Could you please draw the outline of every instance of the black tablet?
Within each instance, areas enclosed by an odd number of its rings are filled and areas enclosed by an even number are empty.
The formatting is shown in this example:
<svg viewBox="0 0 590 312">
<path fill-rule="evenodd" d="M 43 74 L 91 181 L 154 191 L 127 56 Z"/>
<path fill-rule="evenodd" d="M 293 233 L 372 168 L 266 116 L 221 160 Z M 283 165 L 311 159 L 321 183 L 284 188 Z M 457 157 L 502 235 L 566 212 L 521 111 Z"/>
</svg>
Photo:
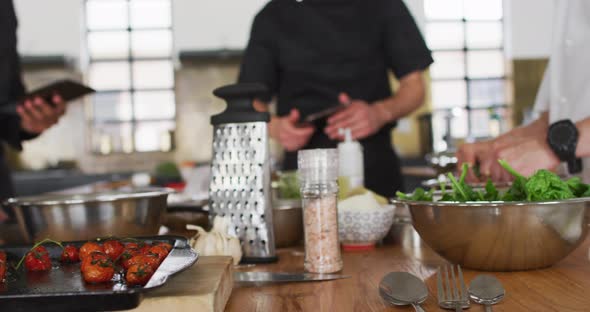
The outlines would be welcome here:
<svg viewBox="0 0 590 312">
<path fill-rule="evenodd" d="M 71 101 L 81 97 L 95 92 L 95 90 L 80 83 L 70 80 L 59 80 L 38 89 L 32 91 L 23 96 L 15 103 L 0 103 L 0 114 L 9 114 L 13 115 L 16 114 L 16 107 L 25 101 L 36 97 L 40 97 L 51 103 L 52 96 L 57 94 L 60 95 L 65 102 Z"/>
</svg>

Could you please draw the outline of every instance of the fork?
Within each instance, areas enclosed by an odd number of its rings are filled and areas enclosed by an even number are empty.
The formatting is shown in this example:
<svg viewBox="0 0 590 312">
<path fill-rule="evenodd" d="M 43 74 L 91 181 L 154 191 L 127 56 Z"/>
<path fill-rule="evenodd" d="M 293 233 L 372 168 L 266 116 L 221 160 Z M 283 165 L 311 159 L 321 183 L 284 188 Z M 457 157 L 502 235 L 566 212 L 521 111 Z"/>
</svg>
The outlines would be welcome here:
<svg viewBox="0 0 590 312">
<path fill-rule="evenodd" d="M 460 265 L 457 265 L 456 269 L 458 277 L 456 277 L 454 267 L 451 265 L 445 265 L 443 268 L 439 267 L 437 274 L 437 287 L 438 303 L 441 308 L 448 309 L 455 309 L 456 312 L 460 312 L 464 309 L 469 309 L 469 297 L 463 277 L 463 274 Z"/>
</svg>

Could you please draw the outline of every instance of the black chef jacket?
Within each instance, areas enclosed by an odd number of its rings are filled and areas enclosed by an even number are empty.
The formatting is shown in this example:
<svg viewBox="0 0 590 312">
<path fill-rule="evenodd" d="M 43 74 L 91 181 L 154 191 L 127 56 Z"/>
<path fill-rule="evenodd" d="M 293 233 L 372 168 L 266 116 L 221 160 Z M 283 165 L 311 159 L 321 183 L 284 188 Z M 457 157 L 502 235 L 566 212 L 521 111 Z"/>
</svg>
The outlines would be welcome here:
<svg viewBox="0 0 590 312">
<path fill-rule="evenodd" d="M 399 79 L 414 71 L 426 69 L 433 61 L 430 53 L 411 15 L 402 0 L 304 0 L 300 2 L 293 0 L 273 0 L 255 17 L 248 46 L 244 56 L 239 77 L 239 82 L 258 82 L 266 84 L 277 99 L 279 116 L 288 115 L 292 108 L 297 108 L 304 116 L 337 104 L 339 92 L 346 92 L 354 99 L 361 99 L 371 103 L 392 96 L 388 74 L 391 70 Z M 383 127 L 377 134 L 360 141 L 364 148 L 365 176 L 365 185 L 380 194 L 391 196 L 402 187 L 403 183 L 398 157 L 391 146 L 391 131 L 395 123 Z M 317 129 L 306 148 L 322 148 L 335 147 L 338 142 L 329 139 L 324 133 L 325 122 L 316 125 Z M 296 169 L 296 153 L 285 153 L 284 170 Z"/>
<path fill-rule="evenodd" d="M 13 6 L 12 0 L 0 0 L 0 105 L 5 105 L 15 100 L 24 94 L 25 90 L 21 77 L 19 58 L 17 52 L 16 30 L 17 22 Z M 7 143 L 20 150 L 22 140 L 33 138 L 33 136 L 22 131 L 20 125 L 20 120 L 16 117 L 6 117 L 0 115 L 0 142 Z M 9 170 L 4 159 L 4 152 L 0 144 L 0 199 L 8 197 L 13 195 L 13 189 Z"/>
</svg>

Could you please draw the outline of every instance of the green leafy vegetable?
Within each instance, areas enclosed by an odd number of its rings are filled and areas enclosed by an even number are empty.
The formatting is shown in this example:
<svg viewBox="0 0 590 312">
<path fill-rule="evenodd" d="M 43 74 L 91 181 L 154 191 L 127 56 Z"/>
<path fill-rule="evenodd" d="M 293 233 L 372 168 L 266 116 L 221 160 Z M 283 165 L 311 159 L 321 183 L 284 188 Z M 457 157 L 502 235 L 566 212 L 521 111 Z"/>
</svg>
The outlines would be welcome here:
<svg viewBox="0 0 590 312">
<path fill-rule="evenodd" d="M 525 201 L 527 198 L 527 194 L 525 185 L 526 183 L 526 179 L 522 177 L 517 177 L 512 183 L 511 187 L 508 190 L 502 197 L 501 199 L 504 201 Z"/>
<path fill-rule="evenodd" d="M 539 170 L 532 176 L 528 180 L 525 186 L 527 193 L 527 201 L 534 201 L 558 200 L 574 198 L 575 196 L 570 189 L 567 183 L 554 173 L 547 170 Z"/>
<path fill-rule="evenodd" d="M 547 170 L 539 170 L 533 175 L 527 178 L 516 171 L 504 160 L 499 160 L 500 165 L 511 174 L 515 178 L 511 186 L 503 195 L 489 179 L 483 190 L 475 190 L 464 181 L 469 168 L 467 164 L 463 164 L 461 176 L 458 179 L 450 173 L 448 175 L 451 187 L 451 191 L 447 191 L 446 184 L 442 181 L 440 187 L 442 196 L 440 201 L 453 201 L 457 202 L 478 201 L 538 201 L 561 200 L 579 197 L 590 197 L 590 185 L 584 184 L 580 178 L 575 177 L 563 182 L 559 176 L 552 172 Z M 418 187 L 412 194 L 396 193 L 400 199 L 422 201 L 432 201 L 433 189 L 428 192 Z"/>
<path fill-rule="evenodd" d="M 443 195 L 441 201 L 456 201 L 460 202 L 475 201 L 495 201 L 500 199 L 499 192 L 491 180 L 488 180 L 484 189 L 485 190 L 474 191 L 472 187 L 465 182 L 466 175 L 469 169 L 468 164 L 463 164 L 461 176 L 458 181 L 453 175 L 449 173 L 448 177 L 451 182 L 451 186 L 453 191 L 450 195 L 441 187 Z"/>
<path fill-rule="evenodd" d="M 432 201 L 433 197 L 434 189 L 429 189 L 431 190 L 427 192 L 423 189 L 419 187 L 420 188 L 416 188 L 414 192 L 410 194 L 406 194 L 401 192 L 397 192 L 396 195 L 397 195 L 399 199 L 415 201 Z"/>
<path fill-rule="evenodd" d="M 458 201 L 462 202 L 476 200 L 477 193 L 473 192 L 471 187 L 464 182 L 464 176 L 466 172 L 464 165 L 463 172 L 458 182 L 455 177 L 449 172 L 448 177 L 450 179 L 453 192 L 454 201 Z"/>
<path fill-rule="evenodd" d="M 500 197 L 500 193 L 499 192 L 493 183 L 491 179 L 488 179 L 486 184 L 485 189 L 486 192 L 484 196 L 484 200 L 489 201 L 497 201 L 501 199 Z"/>
<path fill-rule="evenodd" d="M 527 179 L 523 176 L 514 170 L 507 162 L 503 160 L 499 160 L 499 164 L 512 175 L 516 178 L 512 183 L 512 185 L 502 198 L 502 200 L 507 201 L 522 201 L 527 200 L 527 196 L 526 185 Z"/>
<path fill-rule="evenodd" d="M 279 197 L 283 199 L 301 199 L 300 191 L 300 187 L 297 173 L 294 171 L 291 172 L 285 172 L 281 174 L 279 179 L 278 186 Z"/>
<path fill-rule="evenodd" d="M 559 176 L 552 172 L 543 169 L 538 171 L 528 179 L 517 172 L 504 160 L 499 160 L 499 164 L 516 178 L 508 193 L 513 195 L 504 197 L 505 200 L 516 201 L 524 200 L 531 201 L 562 200 L 576 197 L 570 188 L 569 184 L 561 179 Z M 576 183 L 572 182 L 572 186 Z"/>
<path fill-rule="evenodd" d="M 573 177 L 566 181 L 566 182 L 568 186 L 572 192 L 576 197 L 583 197 L 585 193 L 589 191 L 590 189 L 588 185 L 584 184 L 580 178 L 578 177 Z"/>
</svg>

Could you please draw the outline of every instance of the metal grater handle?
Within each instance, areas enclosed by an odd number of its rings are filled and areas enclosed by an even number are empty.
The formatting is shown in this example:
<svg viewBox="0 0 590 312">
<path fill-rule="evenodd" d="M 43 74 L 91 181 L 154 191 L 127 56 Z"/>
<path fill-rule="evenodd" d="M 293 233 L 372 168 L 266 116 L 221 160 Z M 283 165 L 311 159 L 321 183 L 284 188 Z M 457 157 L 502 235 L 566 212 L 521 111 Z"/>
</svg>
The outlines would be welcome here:
<svg viewBox="0 0 590 312">
<path fill-rule="evenodd" d="M 270 122 L 270 114 L 267 112 L 259 112 L 255 110 L 252 104 L 254 99 L 257 98 L 263 97 L 269 93 L 268 89 L 265 85 L 257 83 L 240 83 L 221 87 L 213 91 L 214 95 L 223 99 L 227 102 L 227 109 L 220 113 L 211 117 L 211 125 L 217 125 L 231 123 L 264 122 Z"/>
</svg>

